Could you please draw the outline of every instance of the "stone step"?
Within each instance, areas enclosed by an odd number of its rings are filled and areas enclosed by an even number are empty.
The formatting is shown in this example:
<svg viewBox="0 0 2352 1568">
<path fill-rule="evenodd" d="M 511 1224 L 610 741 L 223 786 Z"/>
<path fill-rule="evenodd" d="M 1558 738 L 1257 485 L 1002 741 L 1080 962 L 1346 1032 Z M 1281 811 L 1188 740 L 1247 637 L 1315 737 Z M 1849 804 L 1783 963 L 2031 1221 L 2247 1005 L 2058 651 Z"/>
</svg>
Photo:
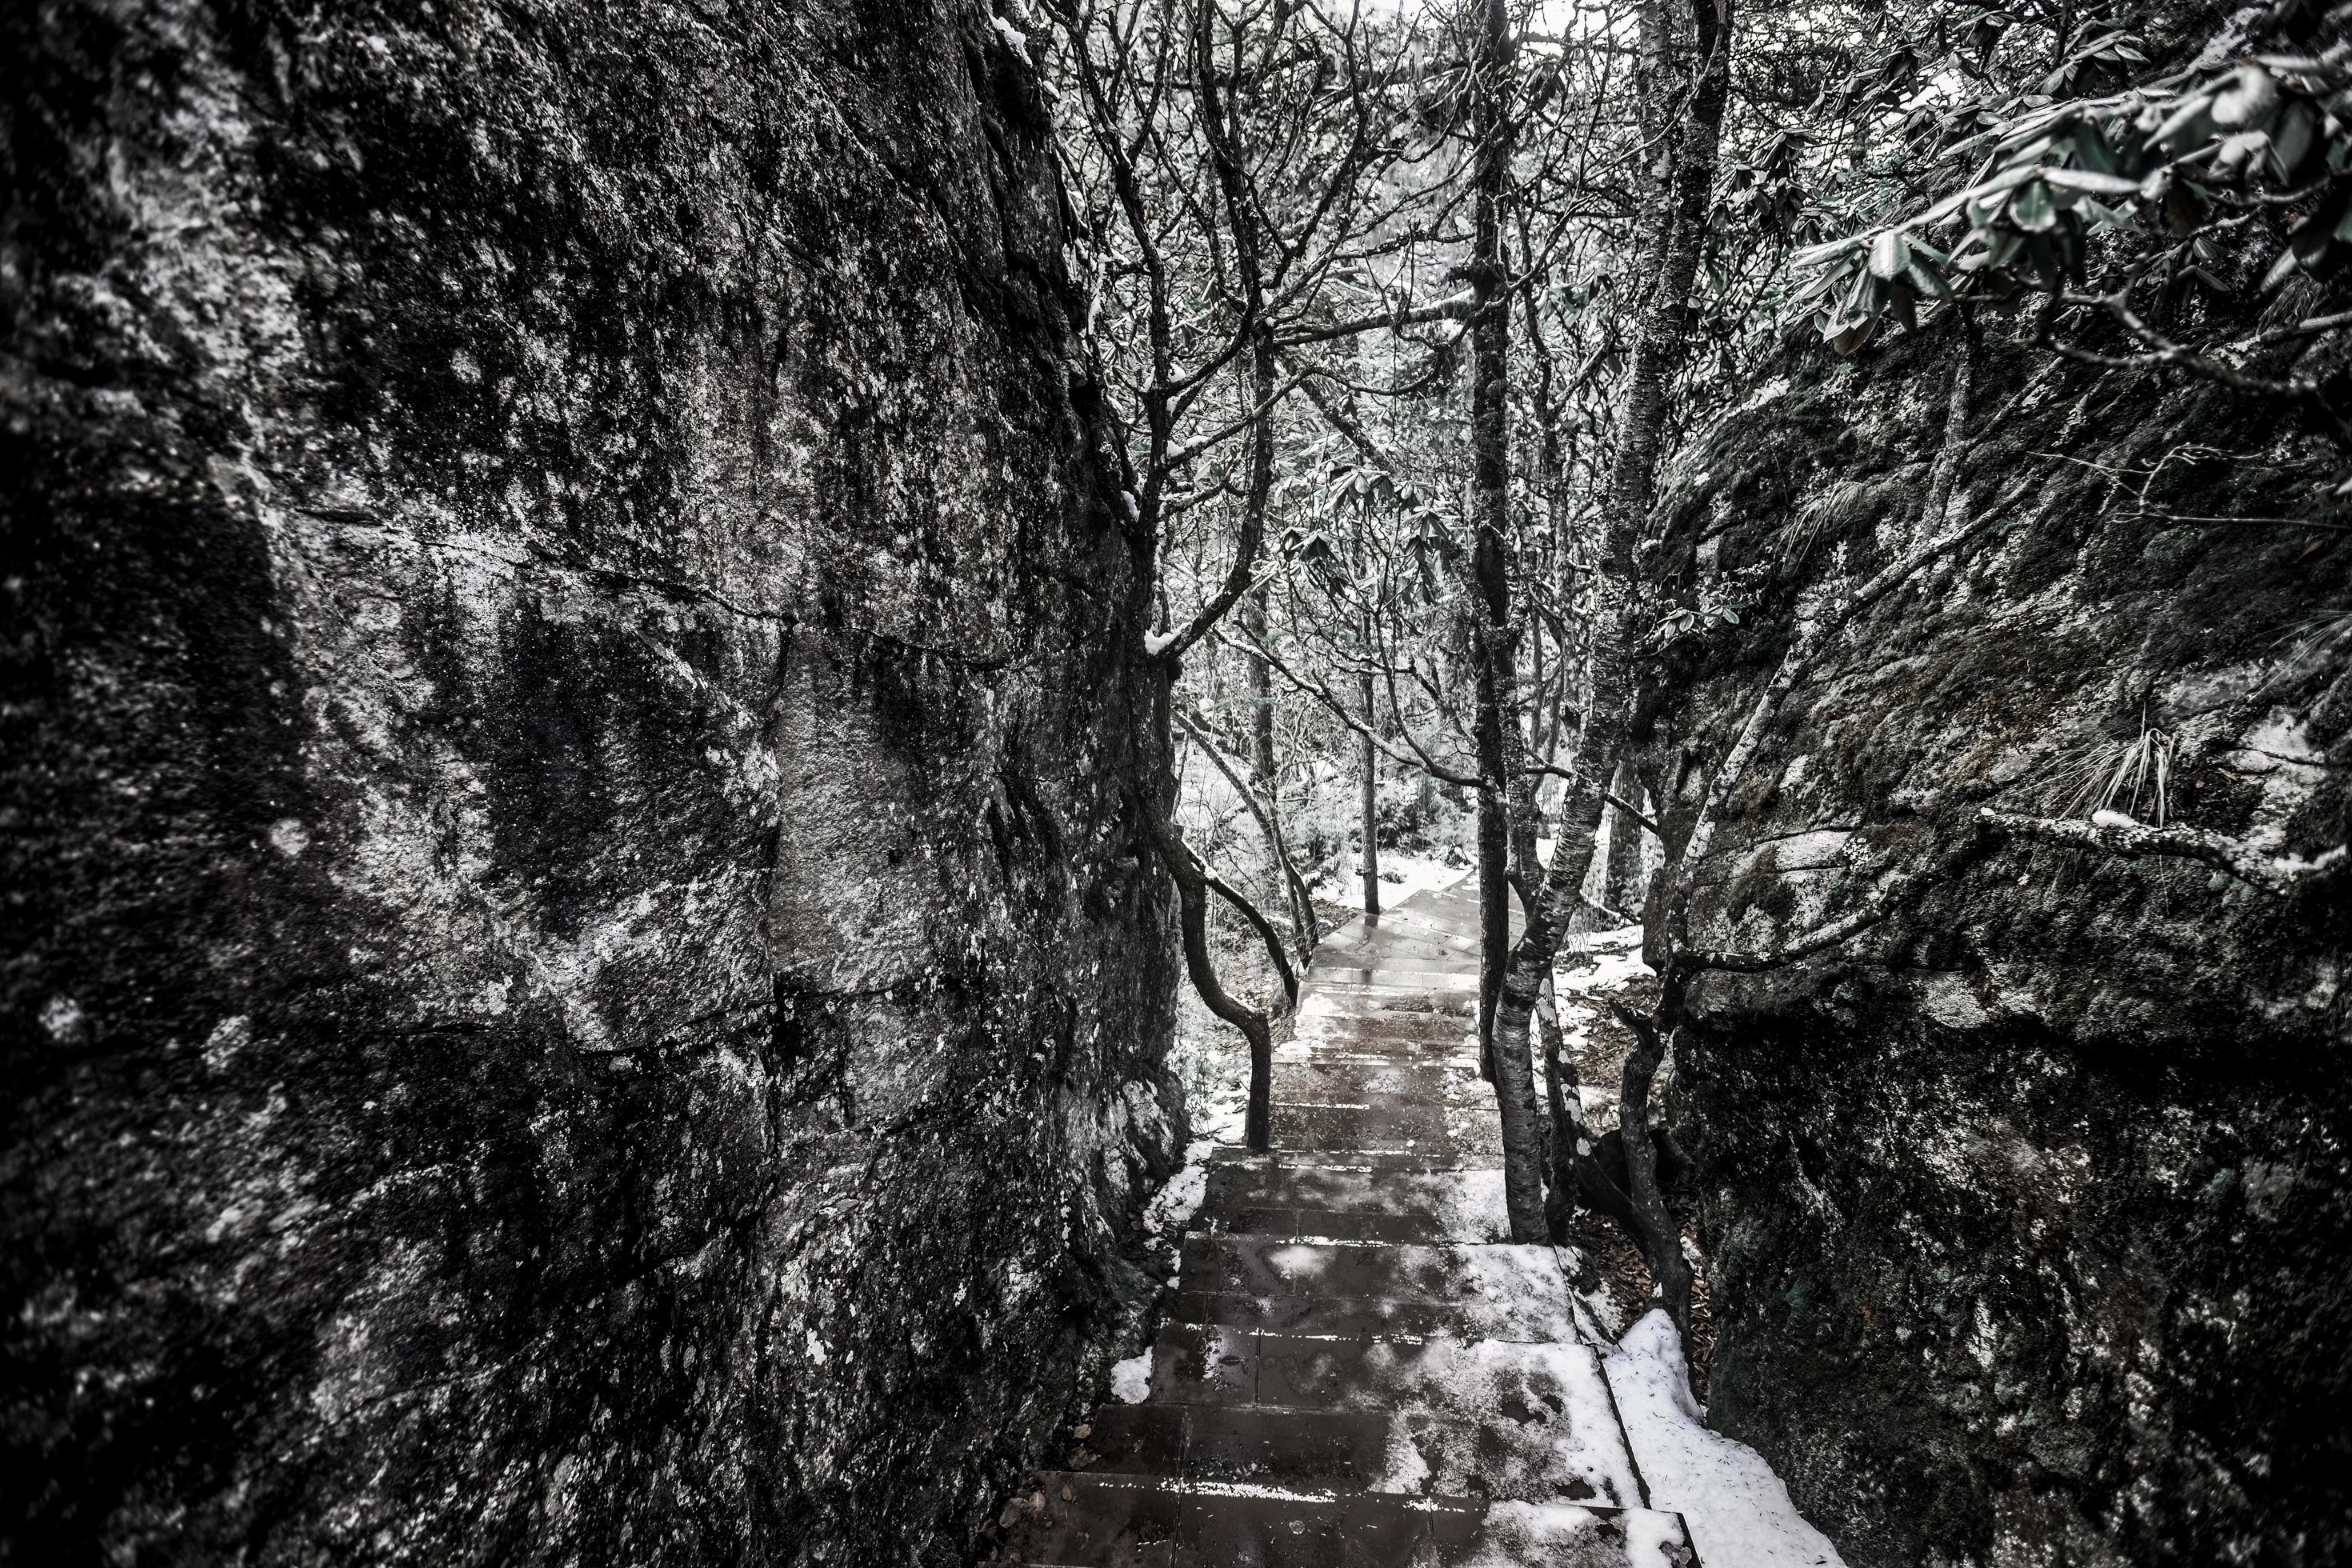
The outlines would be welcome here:
<svg viewBox="0 0 2352 1568">
<path fill-rule="evenodd" d="M 1439 1496 L 1407 1498 L 1365 1493 L 1336 1497 L 1129 1476 L 1044 1472 L 1013 1510 L 1019 1515 L 999 1561 L 1038 1568 L 1691 1568 L 1695 1563 L 1678 1515 L 1646 1510 L 1619 1510 Z"/>
<path fill-rule="evenodd" d="M 1276 1059 L 1271 1080 L 1272 1099 L 1284 1104 L 1365 1103 L 1371 1097 L 1386 1096 L 1402 1104 L 1431 1104 L 1477 1097 L 1492 1103 L 1492 1091 L 1472 1068 L 1443 1061 L 1414 1060 L 1401 1062 L 1349 1057 L 1336 1059 L 1318 1054 L 1303 1060 Z"/>
<path fill-rule="evenodd" d="M 1207 1163 L 1253 1163 L 1282 1167 L 1349 1168 L 1368 1170 L 1377 1174 L 1396 1172 L 1449 1172 L 1467 1168 L 1499 1168 L 1496 1161 L 1473 1162 L 1468 1167 L 1458 1162 L 1382 1153 L 1337 1152 L 1329 1154 L 1274 1149 L 1263 1153 L 1251 1153 L 1239 1144 L 1212 1144 L 1202 1153 Z"/>
<path fill-rule="evenodd" d="M 1433 1038 L 1402 1036 L 1384 1030 L 1318 1032 L 1275 1047 L 1274 1059 L 1276 1066 L 1310 1064 L 1374 1068 L 1385 1067 L 1476 1071 L 1478 1058 L 1474 1037 L 1466 1032 Z"/>
<path fill-rule="evenodd" d="M 1340 928 L 1317 954 L 1291 1039 L 1276 1049 L 1272 1152 L 1216 1148 L 1154 1341 L 1151 1389 L 1143 1404 L 1099 1408 L 1062 1470 L 1034 1477 L 1007 1517 L 1013 1531 L 996 1561 L 1054 1568 L 1693 1568 L 1680 1517 L 1649 1510 L 1581 1305 L 1549 1247 L 1508 1246 L 1494 1095 L 1476 1074 L 1477 909 L 1471 896 L 1418 897 L 1392 914 Z"/>
<path fill-rule="evenodd" d="M 1340 1409 L 1288 1410 L 1217 1404 L 1150 1403 L 1099 1407 L 1089 1419 L 1090 1433 L 1072 1459 L 1090 1459 L 1095 1473 L 1151 1475 L 1199 1482 L 1277 1484 L 1293 1489 L 1375 1490 L 1390 1474 L 1391 1419 L 1383 1413 Z"/>
<path fill-rule="evenodd" d="M 1331 932 L 1332 940 L 1351 941 L 1375 940 L 1380 935 L 1392 933 L 1435 942 L 1471 957 L 1477 957 L 1481 945 L 1473 922 L 1471 929 L 1464 929 L 1461 921 L 1426 912 L 1417 902 L 1412 906 L 1402 906 L 1373 917 L 1362 917 Z"/>
<path fill-rule="evenodd" d="M 1328 1003 L 1346 1003 L 1360 1008 L 1385 1008 L 1391 1011 L 1437 1010 L 1428 1005 L 1433 1002 L 1445 1003 L 1466 999 L 1474 1005 L 1479 982 L 1475 973 L 1402 971 L 1388 972 L 1376 963 L 1318 963 L 1310 973 L 1309 984 L 1318 997 Z M 1416 1005 L 1400 1007 L 1398 1002 Z"/>
<path fill-rule="evenodd" d="M 1375 1173 L 1355 1166 L 1241 1165 L 1212 1166 L 1195 1225 L 1207 1233 L 1244 1233 L 1294 1239 L 1305 1237 L 1432 1244 L 1506 1242 L 1509 1238 L 1502 1175 L 1498 1169 Z"/>
<path fill-rule="evenodd" d="M 1413 1342 L 1310 1338 L 1222 1327 L 1164 1323 L 1153 1345 L 1152 1405 L 1369 1414 L 1385 1421 L 1385 1467 L 1377 1479 L 1358 1483 L 1376 1491 L 1470 1491 L 1488 1497 L 1634 1507 L 1643 1501 L 1598 1355 L 1586 1345 L 1436 1339 Z"/>
<path fill-rule="evenodd" d="M 1337 1040 L 1370 1037 L 1441 1042 L 1455 1040 L 1475 1029 L 1475 1012 L 1444 1008 L 1404 1008 L 1380 1005 L 1381 1000 L 1357 994 L 1339 995 L 1315 990 L 1303 991 L 1295 1027 L 1296 1038 Z"/>
<path fill-rule="evenodd" d="M 1290 1040 L 1277 1045 L 1274 1058 L 1278 1062 L 1391 1062 L 1396 1065 L 1440 1068 L 1467 1065 L 1475 1070 L 1478 1060 L 1475 1021 L 1467 1018 L 1427 1019 L 1410 1021 L 1327 1016 L 1303 1019 L 1295 1025 Z"/>
<path fill-rule="evenodd" d="M 1277 1102 L 1271 1107 L 1270 1135 L 1274 1148 L 1299 1152 L 1418 1155 L 1441 1164 L 1499 1162 L 1502 1152 L 1498 1113 L 1491 1107 L 1445 1105 L 1389 1106 L 1287 1105 Z"/>
<path fill-rule="evenodd" d="M 1368 969 L 1414 973 L 1475 974 L 1480 967 L 1477 954 L 1452 952 L 1440 943 L 1403 938 L 1385 938 L 1355 942 L 1326 942 L 1318 950 L 1313 971 L 1319 979 L 1338 969 Z"/>
<path fill-rule="evenodd" d="M 1181 1254 L 1180 1288 L 1170 1295 L 1168 1320 L 1305 1334 L 1574 1342 L 1579 1336 L 1573 1299 L 1550 1247 L 1527 1245 L 1390 1245 L 1300 1242 L 1265 1237 L 1189 1236 Z"/>
</svg>

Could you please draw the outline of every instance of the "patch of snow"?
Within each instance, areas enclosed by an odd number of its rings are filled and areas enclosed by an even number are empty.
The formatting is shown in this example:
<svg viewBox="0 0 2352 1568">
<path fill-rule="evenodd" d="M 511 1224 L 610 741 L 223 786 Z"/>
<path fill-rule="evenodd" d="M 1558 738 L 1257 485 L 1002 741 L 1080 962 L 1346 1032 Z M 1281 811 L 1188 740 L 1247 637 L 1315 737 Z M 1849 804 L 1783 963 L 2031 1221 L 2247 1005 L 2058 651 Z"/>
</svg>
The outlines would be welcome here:
<svg viewBox="0 0 2352 1568">
<path fill-rule="evenodd" d="M 1582 1508 L 1504 1500 L 1487 1506 L 1471 1555 L 1451 1560 L 1463 1568 L 1515 1568 L 1527 1563 L 1592 1561 L 1589 1549 L 1579 1550 L 1581 1539 L 1601 1529 L 1601 1517 Z M 1661 1564 L 1673 1561 L 1665 1556 L 1649 1559 L 1629 1555 L 1627 1561 L 1648 1568 L 1652 1561 Z"/>
<path fill-rule="evenodd" d="M 1584 945 L 1592 962 L 1587 966 L 1555 971 L 1555 994 L 1566 995 L 1591 995 L 1618 990 L 1633 980 L 1654 973 L 1641 958 L 1643 930 L 1637 925 L 1591 933 Z"/>
<path fill-rule="evenodd" d="M 1383 910 L 1391 909 L 1419 893 L 1448 889 L 1470 875 L 1469 868 L 1451 866 L 1441 860 L 1383 850 L 1378 858 Z M 1360 900 L 1362 885 L 1360 856 L 1349 855 L 1310 890 L 1335 903 L 1354 904 Z"/>
<path fill-rule="evenodd" d="M 1650 1489 L 1651 1507 L 1682 1513 L 1694 1548 L 1708 1568 L 1845 1568 L 1833 1543 L 1800 1516 L 1781 1481 L 1755 1450 L 1706 1428 L 1703 1410 L 1692 1395 L 1678 1336 L 1667 1313 L 1655 1309 L 1639 1321 L 1605 1359 L 1607 1374 L 1633 1453 Z"/>
<path fill-rule="evenodd" d="M 1116 1363 L 1111 1371 L 1111 1391 L 1121 1402 L 1131 1405 L 1142 1403 L 1150 1394 L 1152 1360 L 1150 1351 Z"/>
<path fill-rule="evenodd" d="M 2140 826 L 2137 819 L 2125 813 L 2109 808 L 2102 808 L 2093 813 L 2090 819 L 2094 826 L 2116 828 L 2127 828 Z"/>
<path fill-rule="evenodd" d="M 1034 63 L 1030 55 L 1026 37 L 1005 17 L 992 17 L 992 26 L 1006 45 L 1024 65 L 1034 68 Z"/>
<path fill-rule="evenodd" d="M 1146 1214 L 1146 1232 L 1155 1238 L 1174 1239 L 1181 1235 L 1204 1198 L 1208 1169 L 1202 1160 L 1212 1145 L 1197 1140 L 1189 1149 L 1187 1164 L 1156 1194 Z"/>
<path fill-rule="evenodd" d="M 1145 632 L 1143 639 L 1144 649 L 1149 657 L 1156 658 L 1176 641 L 1177 634 L 1173 632 Z"/>
<path fill-rule="evenodd" d="M 1584 1342 L 1528 1342 L 1508 1340 L 1454 1341 L 1440 1337 L 1411 1344 L 1381 1340 L 1362 1347 L 1357 1363 L 1374 1401 L 1392 1415 L 1386 1469 L 1370 1490 L 1412 1492 L 1435 1477 L 1440 1491 L 1481 1473 L 1506 1490 L 1590 1498 L 1599 1507 L 1639 1506 L 1638 1484 L 1612 1412 L 1610 1394 L 1593 1347 Z M 1522 1414 L 1517 1433 L 1479 1430 L 1498 1411 L 1549 1411 L 1549 1421 L 1532 1430 Z"/>
<path fill-rule="evenodd" d="M 1246 1090 L 1244 1087 L 1239 1093 L 1218 1093 L 1194 1116 L 1194 1130 L 1211 1143 L 1237 1144 L 1243 1141 L 1246 1118 Z"/>
<path fill-rule="evenodd" d="M 1660 1510 L 1625 1514 L 1625 1553 L 1628 1563 L 1671 1563 L 1681 1561 L 1677 1552 L 1689 1546 L 1684 1536 L 1687 1521 L 1679 1529 L 1673 1516 Z"/>
<path fill-rule="evenodd" d="M 222 1019 L 208 1035 L 204 1044 L 203 1052 L 206 1065 L 215 1070 L 225 1070 L 243 1047 L 251 1041 L 250 1022 L 248 1016 L 239 1015 Z M 44 1022 L 48 1021 L 45 1012 Z"/>
</svg>

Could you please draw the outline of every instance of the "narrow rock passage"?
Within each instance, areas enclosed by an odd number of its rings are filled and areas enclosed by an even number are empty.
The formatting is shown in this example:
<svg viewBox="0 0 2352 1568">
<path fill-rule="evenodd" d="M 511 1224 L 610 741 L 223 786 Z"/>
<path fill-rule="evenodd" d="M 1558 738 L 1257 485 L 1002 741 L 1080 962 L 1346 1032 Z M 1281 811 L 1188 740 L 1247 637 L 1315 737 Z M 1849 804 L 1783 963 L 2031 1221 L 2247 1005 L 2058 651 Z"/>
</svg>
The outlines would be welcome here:
<svg viewBox="0 0 2352 1568">
<path fill-rule="evenodd" d="M 1549 1247 L 1508 1245 L 1494 1099 L 1475 1069 L 1475 907 L 1467 893 L 1423 892 L 1378 920 L 1353 922 L 1323 943 L 1309 976 L 1294 1042 L 1277 1052 L 1271 1154 L 1218 1150 L 1154 1348 L 1149 1395 L 1096 1411 L 1066 1469 L 1039 1475 L 1006 1552 L 1011 1561 L 1044 1568 L 1451 1565 L 1673 1568 L 1697 1563 L 1680 1514 L 1652 1507 L 1601 1364 L 1609 1342 Z"/>
</svg>

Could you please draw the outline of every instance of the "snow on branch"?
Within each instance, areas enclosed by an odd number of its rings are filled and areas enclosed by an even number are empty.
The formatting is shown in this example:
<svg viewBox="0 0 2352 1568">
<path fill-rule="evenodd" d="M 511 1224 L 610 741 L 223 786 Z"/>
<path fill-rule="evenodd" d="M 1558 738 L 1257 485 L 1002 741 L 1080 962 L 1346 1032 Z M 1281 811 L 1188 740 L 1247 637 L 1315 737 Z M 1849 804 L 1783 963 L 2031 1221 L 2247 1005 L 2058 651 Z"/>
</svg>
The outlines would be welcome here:
<svg viewBox="0 0 2352 1568">
<path fill-rule="evenodd" d="M 2115 812 L 2102 812 L 2090 820 L 2033 817 L 1987 807 L 1979 812 L 1979 820 L 1990 832 L 2104 850 L 2127 857 L 2159 855 L 2201 861 L 2273 896 L 2286 896 L 2301 887 L 2345 868 L 2352 848 L 2339 845 L 2309 860 L 2298 856 L 2271 856 L 2221 834 L 2194 827 L 2147 826 Z"/>
</svg>

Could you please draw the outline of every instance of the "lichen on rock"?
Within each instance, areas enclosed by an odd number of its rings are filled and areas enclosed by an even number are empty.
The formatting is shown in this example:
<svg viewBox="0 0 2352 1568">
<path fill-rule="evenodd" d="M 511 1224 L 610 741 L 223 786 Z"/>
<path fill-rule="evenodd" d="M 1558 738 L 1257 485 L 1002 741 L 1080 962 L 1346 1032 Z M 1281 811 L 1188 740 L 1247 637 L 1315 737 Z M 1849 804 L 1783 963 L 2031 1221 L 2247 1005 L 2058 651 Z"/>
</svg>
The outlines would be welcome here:
<svg viewBox="0 0 2352 1568">
<path fill-rule="evenodd" d="M 14 132 L 6 248 L 5 772 L 9 1152 L 0 1172 L 12 1392 L 5 1553 L 29 1561 L 957 1562 L 992 1495 L 1101 1368 L 1143 1279 L 1127 1256 L 1184 1129 L 1160 1057 L 1171 1031 L 1168 910 L 1139 857 L 1120 782 L 1158 764 L 1132 660 L 1134 576 L 1099 405 L 1078 352 L 1044 110 L 982 5 L 204 7 L 24 6 L 3 23 Z"/>
</svg>

